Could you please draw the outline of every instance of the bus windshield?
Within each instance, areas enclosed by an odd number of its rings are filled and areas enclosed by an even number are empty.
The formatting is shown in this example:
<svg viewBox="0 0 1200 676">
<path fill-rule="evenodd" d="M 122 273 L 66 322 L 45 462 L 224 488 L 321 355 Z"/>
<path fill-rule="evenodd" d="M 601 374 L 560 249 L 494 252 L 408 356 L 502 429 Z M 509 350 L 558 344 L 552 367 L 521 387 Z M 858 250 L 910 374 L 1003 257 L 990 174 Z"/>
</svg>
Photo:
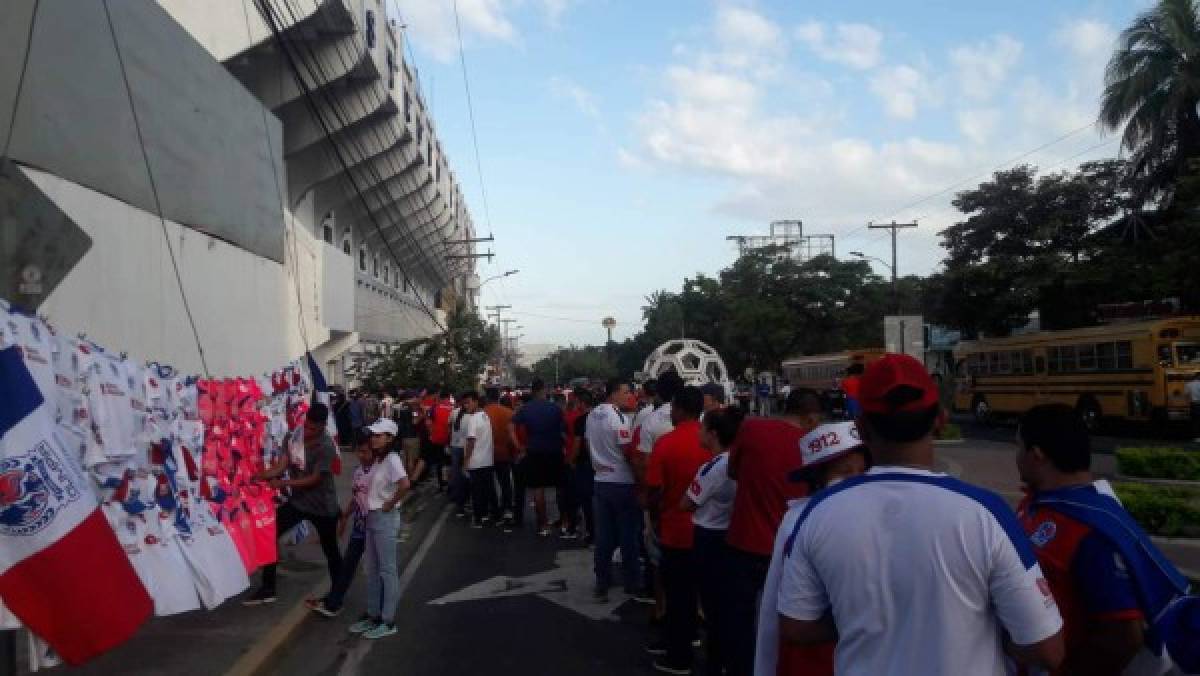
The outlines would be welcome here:
<svg viewBox="0 0 1200 676">
<path fill-rule="evenodd" d="M 1176 355 L 1176 364 L 1179 366 L 1200 366 L 1200 344 L 1188 342 L 1175 343 Z"/>
</svg>

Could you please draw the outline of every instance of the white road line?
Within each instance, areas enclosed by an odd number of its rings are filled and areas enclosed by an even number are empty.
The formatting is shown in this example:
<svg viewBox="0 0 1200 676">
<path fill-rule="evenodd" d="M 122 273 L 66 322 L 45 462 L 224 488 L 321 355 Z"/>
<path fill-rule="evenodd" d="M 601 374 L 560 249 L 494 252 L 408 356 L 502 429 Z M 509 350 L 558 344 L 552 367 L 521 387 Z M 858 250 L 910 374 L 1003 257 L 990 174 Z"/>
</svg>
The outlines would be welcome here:
<svg viewBox="0 0 1200 676">
<path fill-rule="evenodd" d="M 407 566 L 399 581 L 398 597 L 402 597 L 412 582 L 420 566 L 436 541 L 451 512 L 451 505 L 447 505 Z M 376 642 L 371 640 L 359 639 L 347 653 L 346 657 L 338 671 L 338 676 L 356 676 L 359 671 L 359 667 Z"/>
</svg>

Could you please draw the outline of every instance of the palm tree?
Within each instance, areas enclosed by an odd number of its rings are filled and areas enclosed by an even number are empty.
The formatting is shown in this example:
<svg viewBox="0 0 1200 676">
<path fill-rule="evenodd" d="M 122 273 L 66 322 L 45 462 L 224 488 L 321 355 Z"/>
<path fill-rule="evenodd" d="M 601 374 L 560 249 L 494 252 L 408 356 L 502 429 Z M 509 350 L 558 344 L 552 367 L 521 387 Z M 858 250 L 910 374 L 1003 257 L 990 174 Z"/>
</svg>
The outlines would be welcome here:
<svg viewBox="0 0 1200 676">
<path fill-rule="evenodd" d="M 1187 170 L 1189 160 L 1200 157 L 1200 116 L 1196 113 L 1200 99 L 1200 10 L 1194 0 L 1159 0 L 1155 6 L 1140 15 L 1121 33 L 1116 50 L 1107 65 L 1099 122 L 1109 132 L 1124 127 L 1122 145 L 1130 157 L 1130 169 L 1136 197 L 1142 200 L 1158 199 L 1161 206 L 1168 206 L 1172 198 L 1175 179 Z"/>
</svg>

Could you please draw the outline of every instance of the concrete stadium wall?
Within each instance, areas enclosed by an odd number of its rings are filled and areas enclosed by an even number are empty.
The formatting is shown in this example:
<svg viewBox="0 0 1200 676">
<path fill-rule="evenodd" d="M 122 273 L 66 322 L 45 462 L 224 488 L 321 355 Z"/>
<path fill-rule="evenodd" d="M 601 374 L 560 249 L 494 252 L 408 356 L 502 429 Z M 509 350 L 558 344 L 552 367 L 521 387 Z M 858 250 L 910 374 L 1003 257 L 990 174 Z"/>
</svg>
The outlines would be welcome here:
<svg viewBox="0 0 1200 676">
<path fill-rule="evenodd" d="M 110 0 L 111 16 L 165 217 L 278 262 L 284 261 L 284 228 L 276 176 L 285 181 L 281 152 L 282 132 L 279 122 L 159 5 L 141 0 Z M 0 26 L 0 129 L 7 130 L 22 62 L 29 56 L 8 154 L 16 160 L 117 198 L 146 212 L 156 211 L 114 40 L 102 3 L 71 0 L 41 0 L 34 18 L 32 0 L 7 0 Z M 30 21 L 34 21 L 32 40 L 28 40 Z"/>
</svg>

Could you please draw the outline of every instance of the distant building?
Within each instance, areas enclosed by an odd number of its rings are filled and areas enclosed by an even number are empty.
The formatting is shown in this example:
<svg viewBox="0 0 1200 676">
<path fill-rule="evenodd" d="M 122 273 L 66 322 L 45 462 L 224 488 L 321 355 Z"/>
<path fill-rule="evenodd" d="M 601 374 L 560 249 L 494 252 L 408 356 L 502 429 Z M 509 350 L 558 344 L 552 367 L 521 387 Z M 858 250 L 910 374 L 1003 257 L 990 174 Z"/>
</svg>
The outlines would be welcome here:
<svg viewBox="0 0 1200 676">
<path fill-rule="evenodd" d="M 823 255 L 835 256 L 835 235 L 805 235 L 803 231 L 803 223 L 799 220 L 772 221 L 768 235 L 737 235 L 726 238 L 736 242 L 740 256 L 752 251 L 778 247 L 780 257 L 789 258 L 801 262 Z"/>
</svg>

